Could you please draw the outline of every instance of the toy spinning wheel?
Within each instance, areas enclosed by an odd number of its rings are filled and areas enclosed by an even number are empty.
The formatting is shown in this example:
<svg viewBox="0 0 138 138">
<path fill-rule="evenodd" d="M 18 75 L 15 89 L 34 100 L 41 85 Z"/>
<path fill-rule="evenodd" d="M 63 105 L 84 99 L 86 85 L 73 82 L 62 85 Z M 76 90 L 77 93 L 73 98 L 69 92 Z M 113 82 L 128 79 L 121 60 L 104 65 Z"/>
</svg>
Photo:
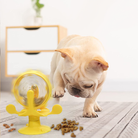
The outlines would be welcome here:
<svg viewBox="0 0 138 138">
<path fill-rule="evenodd" d="M 10 104 L 6 107 L 7 112 L 11 114 L 18 114 L 18 116 L 29 116 L 29 120 L 28 124 L 24 127 L 19 129 L 18 132 L 24 134 L 30 135 L 41 134 L 49 132 L 52 129 L 48 126 L 45 126 L 40 124 L 40 116 L 45 117 L 43 116 L 47 116 L 51 114 L 59 114 L 62 112 L 62 108 L 61 106 L 57 104 L 53 106 L 51 113 L 50 110 L 46 108 L 47 103 L 51 96 L 52 87 L 48 79 L 45 75 L 40 72 L 31 70 L 32 71 L 28 71 L 21 74 L 16 80 L 13 87 L 13 92 L 16 99 L 24 108 L 24 109 L 19 112 L 16 109 L 14 105 Z M 38 110 L 39 108 L 39 112 Z"/>
</svg>

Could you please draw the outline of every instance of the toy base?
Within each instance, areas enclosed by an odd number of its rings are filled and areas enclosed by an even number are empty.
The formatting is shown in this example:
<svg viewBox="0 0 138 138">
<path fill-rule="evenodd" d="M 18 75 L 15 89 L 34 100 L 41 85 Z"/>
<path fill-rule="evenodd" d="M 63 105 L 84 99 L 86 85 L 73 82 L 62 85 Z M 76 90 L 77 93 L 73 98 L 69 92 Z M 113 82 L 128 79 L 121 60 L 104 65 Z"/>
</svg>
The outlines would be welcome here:
<svg viewBox="0 0 138 138">
<path fill-rule="evenodd" d="M 49 126 L 40 125 L 42 126 L 36 127 L 29 127 L 27 126 L 19 129 L 18 132 L 22 134 L 29 135 L 37 135 L 46 133 L 52 130 L 51 129 Z"/>
</svg>

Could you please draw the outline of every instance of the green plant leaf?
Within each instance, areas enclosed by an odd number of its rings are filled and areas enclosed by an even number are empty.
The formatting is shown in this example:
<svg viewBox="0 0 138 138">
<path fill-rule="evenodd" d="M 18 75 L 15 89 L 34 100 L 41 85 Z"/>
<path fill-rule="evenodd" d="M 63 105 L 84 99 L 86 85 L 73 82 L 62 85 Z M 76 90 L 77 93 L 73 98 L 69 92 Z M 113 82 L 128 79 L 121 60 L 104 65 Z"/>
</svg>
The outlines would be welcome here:
<svg viewBox="0 0 138 138">
<path fill-rule="evenodd" d="M 40 5 L 39 0 L 36 1 L 36 6 L 40 9 L 44 7 L 44 4 L 41 4 Z"/>
<path fill-rule="evenodd" d="M 44 4 L 40 4 L 39 7 L 39 8 L 43 8 L 44 6 Z"/>
</svg>

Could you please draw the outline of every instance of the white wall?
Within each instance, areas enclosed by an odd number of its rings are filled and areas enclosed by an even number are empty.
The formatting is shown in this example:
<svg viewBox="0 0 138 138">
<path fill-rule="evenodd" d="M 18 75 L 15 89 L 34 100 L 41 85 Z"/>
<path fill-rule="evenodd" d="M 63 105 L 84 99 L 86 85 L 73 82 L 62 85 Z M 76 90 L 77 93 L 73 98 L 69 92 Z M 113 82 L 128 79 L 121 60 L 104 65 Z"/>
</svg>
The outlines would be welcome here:
<svg viewBox="0 0 138 138">
<path fill-rule="evenodd" d="M 137 74 L 138 68 L 138 40 L 137 42 L 138 34 L 138 0 L 41 0 L 40 2 L 45 4 L 45 6 L 42 10 L 43 21 L 43 25 L 58 24 L 68 28 L 68 35 L 74 34 L 85 35 L 91 35 L 96 37 L 100 39 L 104 46 L 106 50 L 108 55 L 108 59 L 110 67 L 108 73 L 107 80 L 104 89 L 109 91 L 113 90 L 120 91 L 125 91 L 130 90 L 137 91 L 138 73 Z M 2 88 L 3 90 L 7 89 L 4 86 L 5 82 L 11 82 L 11 79 L 5 78 L 4 73 L 5 75 L 4 68 L 4 57 L 5 35 L 5 26 L 31 25 L 33 20 L 34 14 L 35 14 L 31 6 L 31 0 L 0 0 L 0 11 L 1 17 L 0 36 L 0 44 L 2 47 L 2 72 L 1 70 L 2 78 Z"/>
</svg>

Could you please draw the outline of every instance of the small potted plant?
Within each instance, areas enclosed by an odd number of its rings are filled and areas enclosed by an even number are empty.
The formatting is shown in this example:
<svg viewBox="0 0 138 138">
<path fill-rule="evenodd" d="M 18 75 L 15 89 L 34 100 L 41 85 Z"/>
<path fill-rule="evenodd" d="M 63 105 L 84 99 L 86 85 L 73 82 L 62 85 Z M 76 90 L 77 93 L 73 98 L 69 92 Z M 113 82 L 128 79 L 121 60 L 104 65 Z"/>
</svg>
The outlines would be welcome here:
<svg viewBox="0 0 138 138">
<path fill-rule="evenodd" d="M 44 7 L 44 4 L 40 4 L 39 0 L 32 0 L 32 4 L 34 11 L 35 9 L 36 15 L 34 19 L 35 25 L 41 25 L 42 23 L 41 9 Z"/>
</svg>

